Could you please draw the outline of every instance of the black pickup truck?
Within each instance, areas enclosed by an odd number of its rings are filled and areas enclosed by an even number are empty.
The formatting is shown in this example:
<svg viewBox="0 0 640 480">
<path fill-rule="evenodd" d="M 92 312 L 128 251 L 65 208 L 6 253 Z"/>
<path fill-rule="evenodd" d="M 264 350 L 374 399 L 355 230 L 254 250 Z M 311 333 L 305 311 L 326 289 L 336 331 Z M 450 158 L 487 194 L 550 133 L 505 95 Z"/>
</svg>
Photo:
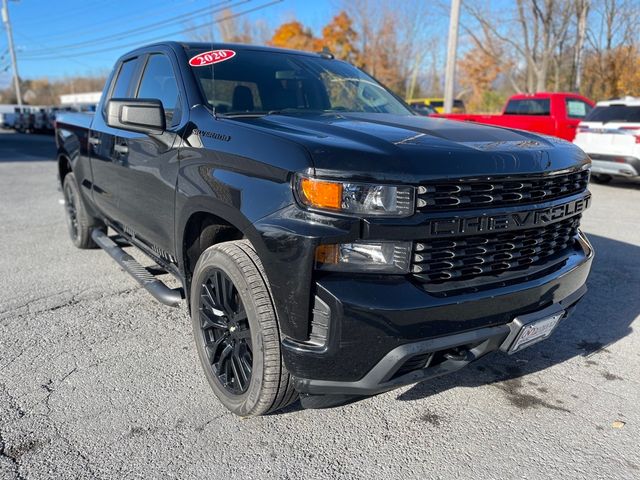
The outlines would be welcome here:
<svg viewBox="0 0 640 480">
<path fill-rule="evenodd" d="M 65 114 L 57 119 L 58 167 L 71 239 L 78 248 L 102 247 L 160 302 L 177 307 L 186 297 L 199 356 L 210 386 L 225 406 L 241 416 L 260 415 L 285 407 L 299 397 L 306 409 L 339 405 L 456 370 L 494 350 L 514 353 L 549 336 L 584 294 L 594 251 L 579 228 L 581 214 L 590 204 L 588 156 L 569 142 L 525 132 L 419 116 L 372 77 L 326 52 L 316 54 L 242 45 L 167 42 L 144 47 L 120 57 L 108 81 L 95 115 Z M 125 251 L 136 247 L 151 259 L 145 267 Z M 175 275 L 182 287 L 173 289 L 160 279 Z"/>
</svg>

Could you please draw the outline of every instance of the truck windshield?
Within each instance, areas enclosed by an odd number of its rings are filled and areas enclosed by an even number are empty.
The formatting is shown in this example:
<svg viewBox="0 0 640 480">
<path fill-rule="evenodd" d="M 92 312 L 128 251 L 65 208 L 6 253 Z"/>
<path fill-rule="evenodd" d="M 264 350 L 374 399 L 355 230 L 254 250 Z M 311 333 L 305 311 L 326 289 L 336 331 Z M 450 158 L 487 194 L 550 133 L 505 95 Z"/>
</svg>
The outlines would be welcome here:
<svg viewBox="0 0 640 480">
<path fill-rule="evenodd" d="M 407 107 L 384 87 L 363 72 L 347 63 L 327 58 L 298 54 L 243 49 L 237 51 L 235 56 L 227 60 L 213 65 L 191 67 L 209 105 L 214 108 L 216 113 L 229 116 L 238 115 L 261 115 L 273 113 L 320 112 L 355 112 L 388 113 L 402 115 L 414 115 Z M 187 52 L 190 58 L 206 51 L 202 49 L 192 49 Z"/>
</svg>

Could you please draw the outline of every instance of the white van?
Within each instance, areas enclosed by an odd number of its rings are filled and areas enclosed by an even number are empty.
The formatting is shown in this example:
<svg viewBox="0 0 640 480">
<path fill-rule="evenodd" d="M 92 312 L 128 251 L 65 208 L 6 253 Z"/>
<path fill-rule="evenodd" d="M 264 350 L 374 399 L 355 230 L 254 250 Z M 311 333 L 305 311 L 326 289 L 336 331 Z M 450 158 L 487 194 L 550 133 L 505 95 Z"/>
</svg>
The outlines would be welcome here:
<svg viewBox="0 0 640 480">
<path fill-rule="evenodd" d="M 636 177 L 640 175 L 640 98 L 626 97 L 622 99 L 598 102 L 596 106 L 586 118 L 579 125 L 574 142 L 592 158 L 592 178 L 596 181 L 606 183 L 614 177 Z"/>
</svg>

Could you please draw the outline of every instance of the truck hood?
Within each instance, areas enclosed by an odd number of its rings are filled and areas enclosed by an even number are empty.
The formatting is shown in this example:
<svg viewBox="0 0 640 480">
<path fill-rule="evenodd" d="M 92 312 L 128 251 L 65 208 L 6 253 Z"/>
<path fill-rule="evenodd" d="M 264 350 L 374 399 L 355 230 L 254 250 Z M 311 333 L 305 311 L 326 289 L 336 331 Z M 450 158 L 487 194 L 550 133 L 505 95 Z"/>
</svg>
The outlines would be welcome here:
<svg viewBox="0 0 640 480">
<path fill-rule="evenodd" d="M 535 174 L 578 167 L 590 161 L 581 150 L 570 143 L 560 139 L 522 131 L 429 117 L 358 113 L 269 115 L 257 118 L 246 118 L 239 121 L 302 144 L 311 155 L 317 175 L 356 179 L 394 180 L 409 183 L 425 180 L 490 175 Z"/>
</svg>

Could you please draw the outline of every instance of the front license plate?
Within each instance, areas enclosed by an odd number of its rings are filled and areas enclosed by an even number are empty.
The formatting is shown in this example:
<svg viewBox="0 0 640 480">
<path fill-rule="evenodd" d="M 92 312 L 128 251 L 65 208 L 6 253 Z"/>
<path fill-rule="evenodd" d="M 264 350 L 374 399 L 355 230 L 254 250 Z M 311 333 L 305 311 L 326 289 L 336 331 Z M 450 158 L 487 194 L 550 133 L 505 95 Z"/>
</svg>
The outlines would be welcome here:
<svg viewBox="0 0 640 480">
<path fill-rule="evenodd" d="M 549 337 L 557 325 L 564 314 L 564 310 L 553 315 L 524 325 L 521 329 L 514 342 L 509 350 L 509 353 L 514 353 L 534 344 Z"/>
</svg>

